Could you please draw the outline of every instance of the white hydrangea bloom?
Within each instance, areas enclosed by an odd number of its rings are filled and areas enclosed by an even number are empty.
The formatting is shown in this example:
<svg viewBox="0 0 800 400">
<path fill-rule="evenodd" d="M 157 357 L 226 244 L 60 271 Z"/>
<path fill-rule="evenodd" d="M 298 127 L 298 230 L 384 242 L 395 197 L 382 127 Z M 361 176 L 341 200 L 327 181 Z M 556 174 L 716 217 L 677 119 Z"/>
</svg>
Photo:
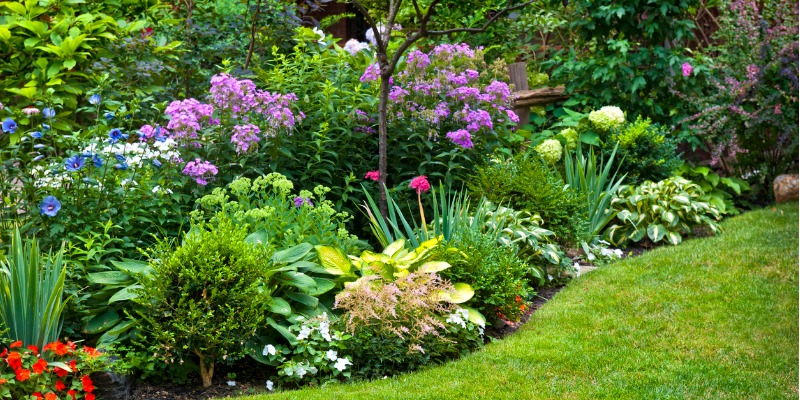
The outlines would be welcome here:
<svg viewBox="0 0 800 400">
<path fill-rule="evenodd" d="M 561 144 L 558 140 L 554 139 L 547 139 L 537 146 L 535 147 L 535 151 L 540 154 L 547 164 L 553 165 L 561 159 L 563 151 Z"/>
<path fill-rule="evenodd" d="M 355 39 L 350 39 L 345 43 L 344 50 L 348 51 L 352 55 L 357 55 L 360 51 L 365 50 L 370 48 L 370 44 L 365 42 L 360 42 Z"/>
<path fill-rule="evenodd" d="M 603 106 L 600 110 L 592 111 L 589 115 L 589 119 L 593 126 L 599 130 L 606 131 L 621 125 L 625 122 L 625 116 L 623 111 L 619 107 L 613 106 Z"/>
</svg>

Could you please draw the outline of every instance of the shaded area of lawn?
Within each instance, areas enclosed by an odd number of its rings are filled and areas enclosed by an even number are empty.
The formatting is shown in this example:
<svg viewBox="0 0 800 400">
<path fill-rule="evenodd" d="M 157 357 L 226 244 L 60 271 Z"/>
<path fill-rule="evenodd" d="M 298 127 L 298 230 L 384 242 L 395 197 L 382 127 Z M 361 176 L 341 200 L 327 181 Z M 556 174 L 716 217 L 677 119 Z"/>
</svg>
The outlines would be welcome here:
<svg viewBox="0 0 800 400">
<path fill-rule="evenodd" d="M 676 247 L 665 247 L 600 269 L 576 280 L 542 308 L 516 334 L 461 360 L 392 379 L 250 397 L 246 399 L 447 399 L 484 398 L 503 399 L 686 398 L 731 399 L 754 398 L 798 398 L 798 204 L 794 203 L 748 213 L 725 222 L 723 236 L 690 240 Z"/>
</svg>

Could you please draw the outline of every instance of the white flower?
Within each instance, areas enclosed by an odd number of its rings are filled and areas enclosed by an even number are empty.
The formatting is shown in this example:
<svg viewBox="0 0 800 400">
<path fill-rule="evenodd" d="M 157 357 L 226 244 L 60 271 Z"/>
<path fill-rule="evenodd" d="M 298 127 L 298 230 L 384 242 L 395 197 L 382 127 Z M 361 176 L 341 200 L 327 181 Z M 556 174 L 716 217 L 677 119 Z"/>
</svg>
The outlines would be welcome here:
<svg viewBox="0 0 800 400">
<path fill-rule="evenodd" d="M 592 253 L 591 252 L 587 254 L 587 257 L 589 261 L 591 261 L 595 260 L 596 256 Z"/>
<path fill-rule="evenodd" d="M 296 373 L 299 378 L 302 378 L 307 372 L 307 370 L 301 365 L 296 368 Z"/>
<path fill-rule="evenodd" d="M 227 380 L 227 385 L 230 386 L 236 386 L 236 381 L 230 380 L 228 382 Z"/>
<path fill-rule="evenodd" d="M 457 310 L 452 314 L 450 314 L 446 320 L 447 323 L 450 323 L 459 325 L 463 328 L 466 328 L 466 323 L 460 311 L 461 310 L 460 308 Z"/>
<path fill-rule="evenodd" d="M 301 330 L 297 337 L 297 340 L 305 340 L 312 333 L 314 329 L 304 325 L 301 329 Z"/>
<path fill-rule="evenodd" d="M 315 27 L 311 30 L 321 39 L 318 39 L 318 43 L 323 44 L 325 43 L 325 38 L 326 36 L 324 32 L 318 28 L 316 27 Z"/>
<path fill-rule="evenodd" d="M 271 355 L 276 355 L 276 349 L 273 345 L 269 344 L 265 346 L 262 352 L 262 353 L 264 356 Z"/>
<path fill-rule="evenodd" d="M 337 361 L 338 357 L 338 352 L 334 350 L 329 350 L 326 352 L 326 356 L 329 360 L 333 361 Z"/>
<path fill-rule="evenodd" d="M 272 391 L 273 391 L 274 387 L 274 383 L 270 380 L 267 380 L 266 382 L 266 386 L 267 390 Z"/>
<path fill-rule="evenodd" d="M 344 44 L 346 45 L 342 48 L 347 51 L 352 55 L 356 55 L 357 53 L 370 47 L 369 43 L 364 42 L 360 42 L 355 39 L 350 39 Z"/>
<path fill-rule="evenodd" d="M 320 322 L 319 330 L 320 332 L 320 336 L 322 336 L 326 341 L 330 342 L 331 338 L 329 330 L 329 323 L 327 320 L 323 320 L 325 321 Z"/>
<path fill-rule="evenodd" d="M 339 358 L 334 366 L 334 368 L 335 368 L 340 371 L 340 372 L 345 370 L 347 365 L 352 365 L 352 364 L 349 359 L 345 358 Z"/>
<path fill-rule="evenodd" d="M 577 262 L 575 262 L 573 266 L 573 267 L 577 273 L 580 273 L 580 267 L 581 267 L 579 263 Z"/>
<path fill-rule="evenodd" d="M 620 249 L 614 249 L 614 253 L 617 257 L 622 258 L 623 254 L 623 251 Z"/>
</svg>

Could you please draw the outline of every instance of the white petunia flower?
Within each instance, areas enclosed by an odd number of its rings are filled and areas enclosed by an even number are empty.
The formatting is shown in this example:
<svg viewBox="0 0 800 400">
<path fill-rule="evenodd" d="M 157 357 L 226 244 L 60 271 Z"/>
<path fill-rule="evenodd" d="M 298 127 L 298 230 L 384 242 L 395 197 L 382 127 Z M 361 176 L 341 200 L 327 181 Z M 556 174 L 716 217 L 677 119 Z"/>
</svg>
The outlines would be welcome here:
<svg viewBox="0 0 800 400">
<path fill-rule="evenodd" d="M 326 352 L 326 356 L 329 360 L 333 361 L 337 361 L 338 357 L 338 352 L 334 350 L 329 350 Z"/>
<path fill-rule="evenodd" d="M 352 365 L 352 364 L 349 359 L 345 358 L 339 358 L 334 366 L 334 368 L 335 368 L 340 371 L 340 372 L 345 370 L 347 365 Z"/>
</svg>

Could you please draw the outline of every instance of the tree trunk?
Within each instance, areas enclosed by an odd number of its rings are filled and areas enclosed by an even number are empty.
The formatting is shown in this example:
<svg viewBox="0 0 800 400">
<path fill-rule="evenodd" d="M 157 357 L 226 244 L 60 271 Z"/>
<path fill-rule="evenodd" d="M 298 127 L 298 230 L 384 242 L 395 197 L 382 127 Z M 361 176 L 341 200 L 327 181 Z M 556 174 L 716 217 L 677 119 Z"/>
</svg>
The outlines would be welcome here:
<svg viewBox="0 0 800 400">
<path fill-rule="evenodd" d="M 381 76 L 379 100 L 379 186 L 379 203 L 380 211 L 383 217 L 387 218 L 388 213 L 386 192 L 387 168 L 388 126 L 388 100 L 390 88 L 389 80 L 392 74 L 384 74 L 384 68 L 381 68 Z"/>
<path fill-rule="evenodd" d="M 205 357 L 198 354 L 200 362 L 199 361 L 200 369 L 200 375 L 201 373 L 203 387 L 206 388 L 210 387 L 212 383 L 212 379 L 214 371 L 214 362 L 206 362 Z"/>
</svg>

